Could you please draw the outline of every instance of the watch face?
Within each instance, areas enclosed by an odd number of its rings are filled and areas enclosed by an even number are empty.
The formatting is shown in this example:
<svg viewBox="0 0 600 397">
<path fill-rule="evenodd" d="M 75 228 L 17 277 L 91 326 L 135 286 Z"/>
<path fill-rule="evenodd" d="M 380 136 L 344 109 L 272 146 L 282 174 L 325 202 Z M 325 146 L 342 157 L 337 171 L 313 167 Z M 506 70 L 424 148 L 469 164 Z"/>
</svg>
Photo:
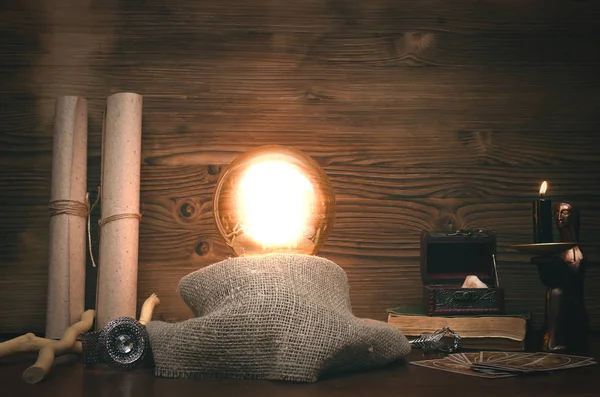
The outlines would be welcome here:
<svg viewBox="0 0 600 397">
<path fill-rule="evenodd" d="M 143 361 L 149 349 L 149 338 L 145 326 L 141 325 L 137 320 L 127 317 L 120 317 L 111 321 L 103 328 L 99 343 L 102 348 L 103 357 L 105 362 L 112 367 L 120 369 L 131 369 L 135 367 Z"/>
</svg>

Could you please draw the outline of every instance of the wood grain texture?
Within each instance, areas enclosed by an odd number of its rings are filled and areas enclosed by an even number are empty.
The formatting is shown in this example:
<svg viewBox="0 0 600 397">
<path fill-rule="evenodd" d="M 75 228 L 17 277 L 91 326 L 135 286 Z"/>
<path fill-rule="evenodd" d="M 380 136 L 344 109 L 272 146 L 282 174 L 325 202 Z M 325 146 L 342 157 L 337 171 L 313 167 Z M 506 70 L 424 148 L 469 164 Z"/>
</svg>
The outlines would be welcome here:
<svg viewBox="0 0 600 397">
<path fill-rule="evenodd" d="M 212 193 L 220 173 L 229 162 L 248 149 L 267 144 L 291 145 L 308 153 L 323 166 L 334 186 L 337 202 L 334 230 L 319 254 L 337 262 L 348 274 L 355 315 L 385 320 L 387 307 L 420 303 L 419 232 L 424 229 L 485 228 L 498 233 L 498 271 L 509 309 L 531 310 L 536 328 L 543 323 L 544 288 L 528 257 L 510 248 L 511 244 L 531 242 L 531 203 L 542 180 L 549 180 L 552 199 L 570 201 L 582 209 L 581 245 L 589 260 L 585 297 L 593 329 L 600 329 L 600 222 L 600 116 L 596 108 L 600 95 L 599 13 L 594 1 L 459 1 L 450 3 L 439 0 L 418 1 L 255 0 L 143 2 L 138 0 L 109 0 L 98 6 L 92 2 L 30 0 L 18 6 L 0 0 L 0 332 L 43 331 L 47 280 L 48 216 L 54 99 L 62 94 L 88 97 L 89 131 L 88 187 L 94 200 L 100 176 L 100 131 L 106 96 L 128 90 L 144 95 L 138 305 L 154 291 L 161 297 L 154 318 L 177 322 L 192 315 L 178 295 L 178 281 L 184 275 L 232 255 L 218 235 L 212 217 Z M 93 308 L 96 270 L 88 262 L 87 306 Z M 93 252 L 97 256 L 98 208 L 92 215 Z"/>
</svg>

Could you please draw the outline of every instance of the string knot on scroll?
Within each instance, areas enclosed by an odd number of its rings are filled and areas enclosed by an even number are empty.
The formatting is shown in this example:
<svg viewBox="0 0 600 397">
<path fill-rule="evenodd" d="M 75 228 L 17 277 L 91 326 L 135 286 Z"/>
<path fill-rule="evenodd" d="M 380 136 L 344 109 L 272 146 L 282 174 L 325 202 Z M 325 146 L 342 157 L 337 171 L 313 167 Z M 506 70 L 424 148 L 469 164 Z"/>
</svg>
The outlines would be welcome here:
<svg viewBox="0 0 600 397">
<path fill-rule="evenodd" d="M 120 214 L 116 214 L 105 218 L 100 219 L 98 222 L 99 226 L 102 227 L 108 223 L 119 220 L 126 219 L 134 219 L 141 220 L 141 214 L 137 213 L 124 213 Z"/>
<path fill-rule="evenodd" d="M 83 203 L 78 201 L 72 200 L 54 200 L 49 203 L 49 217 L 64 214 L 77 216 L 83 218 L 87 218 L 89 211 L 89 202 Z"/>
</svg>

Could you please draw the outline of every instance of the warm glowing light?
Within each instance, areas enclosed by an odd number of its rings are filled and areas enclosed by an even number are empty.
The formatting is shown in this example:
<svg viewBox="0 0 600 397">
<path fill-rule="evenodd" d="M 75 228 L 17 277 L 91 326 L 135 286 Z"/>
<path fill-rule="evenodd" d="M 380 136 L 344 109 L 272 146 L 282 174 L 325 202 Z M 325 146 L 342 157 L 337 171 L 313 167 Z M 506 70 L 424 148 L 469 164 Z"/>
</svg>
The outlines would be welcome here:
<svg viewBox="0 0 600 397">
<path fill-rule="evenodd" d="M 222 172 L 216 186 L 213 201 L 213 212 L 216 227 L 226 244 L 238 255 L 250 255 L 272 253 L 290 253 L 315 254 L 327 238 L 332 227 L 335 214 L 335 196 L 329 179 L 317 162 L 309 156 L 296 149 L 284 146 L 273 145 L 259 147 L 248 151 L 231 162 Z"/>
<path fill-rule="evenodd" d="M 539 195 L 542 196 L 546 194 L 547 188 L 548 186 L 547 181 L 543 181 L 543 183 L 542 183 L 539 191 Z"/>
<path fill-rule="evenodd" d="M 253 164 L 242 174 L 237 192 L 240 218 L 240 226 L 244 233 L 264 247 L 281 246 L 295 247 L 308 226 L 309 218 L 316 201 L 315 193 L 309 180 L 298 168 L 284 161 L 266 161 Z"/>
</svg>

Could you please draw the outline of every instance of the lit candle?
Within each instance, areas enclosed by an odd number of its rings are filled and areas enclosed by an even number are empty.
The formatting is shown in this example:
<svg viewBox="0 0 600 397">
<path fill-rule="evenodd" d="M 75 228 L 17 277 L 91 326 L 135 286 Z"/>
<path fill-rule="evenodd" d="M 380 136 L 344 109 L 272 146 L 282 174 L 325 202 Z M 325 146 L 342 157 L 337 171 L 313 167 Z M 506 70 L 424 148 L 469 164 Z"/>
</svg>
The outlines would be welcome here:
<svg viewBox="0 0 600 397">
<path fill-rule="evenodd" d="M 533 201 L 533 219 L 534 243 L 546 243 L 553 242 L 552 210 L 552 204 L 551 199 L 545 197 L 548 185 L 545 180 L 540 187 L 539 198 Z"/>
</svg>

